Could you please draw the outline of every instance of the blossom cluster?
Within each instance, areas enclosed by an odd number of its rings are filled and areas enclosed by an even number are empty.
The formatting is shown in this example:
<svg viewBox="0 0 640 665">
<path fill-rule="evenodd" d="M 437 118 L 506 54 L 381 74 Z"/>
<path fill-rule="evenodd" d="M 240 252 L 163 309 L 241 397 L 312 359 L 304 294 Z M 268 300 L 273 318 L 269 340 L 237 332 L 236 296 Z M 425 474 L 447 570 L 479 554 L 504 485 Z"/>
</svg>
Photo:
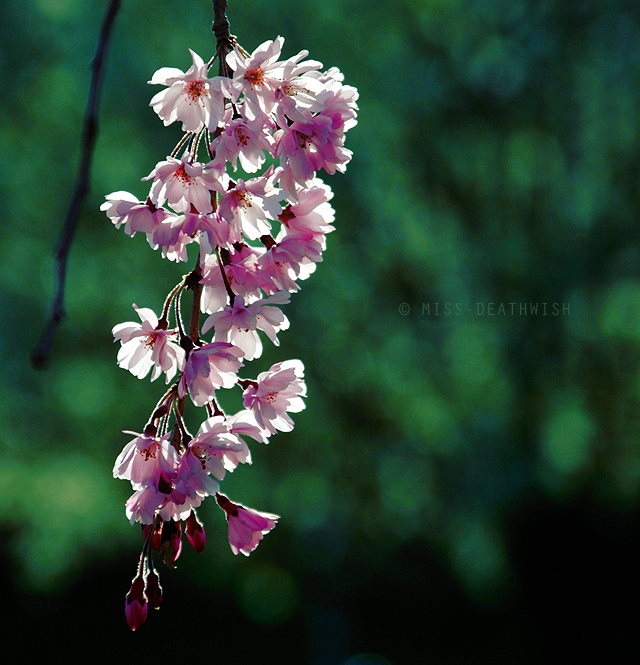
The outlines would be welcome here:
<svg viewBox="0 0 640 665">
<path fill-rule="evenodd" d="M 275 525 L 279 516 L 243 506 L 219 491 L 224 475 L 252 461 L 246 438 L 266 444 L 273 433 L 293 430 L 291 414 L 303 410 L 306 388 L 301 360 L 280 361 L 251 379 L 239 376 L 247 362 L 261 357 L 264 337 L 279 346 L 278 334 L 290 326 L 282 308 L 321 262 L 327 234 L 335 229 L 331 190 L 316 174 L 343 172 L 352 155 L 344 146 L 345 133 L 357 123 L 357 92 L 335 67 L 323 72 L 321 63 L 308 59 L 306 50 L 286 60 L 281 57 L 283 38 L 279 37 L 248 53 L 235 42 L 229 52 L 219 51 L 208 63 L 191 50 L 192 66 L 186 71 L 162 67 L 149 82 L 163 87 L 149 103 L 165 125 L 181 122 L 184 134 L 177 147 L 142 180 L 150 183 L 145 200 L 123 191 L 108 195 L 101 209 L 126 235 L 144 234 L 150 246 L 168 260 L 179 262 L 195 259 L 195 268 L 171 290 L 160 313 L 133 304 L 138 320 L 119 324 L 112 331 L 120 345 L 117 363 L 140 379 L 164 377 L 167 388 L 141 432 L 125 432 L 132 437 L 115 461 L 114 476 L 131 482 L 133 493 L 125 504 L 130 523 L 143 525 L 144 545 L 136 577 L 126 598 L 126 618 L 134 631 L 146 620 L 147 607 L 158 607 L 163 594 L 151 558 L 152 549 L 159 551 L 166 564 L 172 567 L 180 554 L 183 530 L 194 549 L 203 551 L 206 536 L 195 511 L 207 496 L 213 496 L 227 518 L 229 544 L 234 554 L 249 554 Z M 206 417 L 195 434 L 190 433 L 183 417 L 186 399 L 206 410 Z M 219 404 L 217 390 L 242 390 L 242 410 L 226 414 Z M 182 295 L 193 291 L 190 322 L 182 321 Z M 208 72 L 218 58 L 218 76 Z"/>
</svg>

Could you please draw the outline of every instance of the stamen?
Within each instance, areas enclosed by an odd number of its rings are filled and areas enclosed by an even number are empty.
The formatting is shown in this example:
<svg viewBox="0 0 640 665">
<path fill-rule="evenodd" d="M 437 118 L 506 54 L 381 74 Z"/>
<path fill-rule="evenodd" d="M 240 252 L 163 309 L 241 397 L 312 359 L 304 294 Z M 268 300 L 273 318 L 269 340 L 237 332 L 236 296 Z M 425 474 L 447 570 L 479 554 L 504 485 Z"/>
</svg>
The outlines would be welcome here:
<svg viewBox="0 0 640 665">
<path fill-rule="evenodd" d="M 248 71 L 245 73 L 244 77 L 247 81 L 253 85 L 262 85 L 264 82 L 264 71 L 260 68 L 256 68 L 256 69 Z"/>
<path fill-rule="evenodd" d="M 201 81 L 188 81 L 185 86 L 185 91 L 190 102 L 198 102 L 205 93 L 205 83 Z"/>
</svg>

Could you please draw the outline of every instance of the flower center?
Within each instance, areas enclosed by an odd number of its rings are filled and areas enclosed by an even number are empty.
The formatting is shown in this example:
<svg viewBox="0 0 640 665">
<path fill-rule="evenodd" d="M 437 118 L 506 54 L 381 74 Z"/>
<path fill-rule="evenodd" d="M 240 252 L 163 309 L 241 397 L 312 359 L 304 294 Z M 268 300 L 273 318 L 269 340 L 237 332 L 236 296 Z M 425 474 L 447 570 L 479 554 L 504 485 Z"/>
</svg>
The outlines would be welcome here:
<svg viewBox="0 0 640 665">
<path fill-rule="evenodd" d="M 245 190 L 236 190 L 233 195 L 233 198 L 236 205 L 240 207 L 252 207 L 251 200 L 250 202 L 251 196 L 249 192 Z"/>
<path fill-rule="evenodd" d="M 246 146 L 248 142 L 249 138 L 248 136 L 242 127 L 238 127 L 236 130 L 236 135 L 238 143 L 242 145 L 242 146 Z"/>
<path fill-rule="evenodd" d="M 175 173 L 174 175 L 179 181 L 185 185 L 191 184 L 192 180 L 191 176 L 188 175 L 185 171 L 184 166 L 181 166 Z"/>
<path fill-rule="evenodd" d="M 250 84 L 255 85 L 262 85 L 264 82 L 264 71 L 260 68 L 255 68 L 257 69 L 250 70 L 245 73 L 244 77 Z"/>
<path fill-rule="evenodd" d="M 276 401 L 278 393 L 276 392 L 271 392 L 267 394 L 264 398 L 267 402 L 272 403 Z"/>
<path fill-rule="evenodd" d="M 151 349 L 153 348 L 158 336 L 158 333 L 154 332 L 153 332 L 146 336 L 146 338 L 144 344 L 146 347 Z"/>
<path fill-rule="evenodd" d="M 308 135 L 296 130 L 295 132 L 298 140 L 298 144 L 300 148 L 305 149 L 307 148 L 310 142 L 312 137 Z"/>
<path fill-rule="evenodd" d="M 185 91 L 190 102 L 198 102 L 201 97 L 205 94 L 205 83 L 201 81 L 188 81 L 185 87 Z"/>
</svg>

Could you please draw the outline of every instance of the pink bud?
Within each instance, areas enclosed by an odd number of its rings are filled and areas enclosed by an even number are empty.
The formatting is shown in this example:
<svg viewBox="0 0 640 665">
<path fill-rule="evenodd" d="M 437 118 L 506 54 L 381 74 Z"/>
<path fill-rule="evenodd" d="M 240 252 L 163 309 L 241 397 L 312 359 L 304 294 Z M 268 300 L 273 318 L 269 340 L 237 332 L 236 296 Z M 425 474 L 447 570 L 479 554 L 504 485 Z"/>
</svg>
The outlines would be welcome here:
<svg viewBox="0 0 640 665">
<path fill-rule="evenodd" d="M 192 510 L 186 521 L 186 534 L 189 542 L 196 552 L 202 552 L 205 547 L 205 532 L 202 524 L 198 519 L 194 510 Z"/>
<path fill-rule="evenodd" d="M 140 575 L 134 579 L 130 590 L 126 597 L 125 606 L 125 614 L 128 625 L 134 631 L 145 622 L 147 615 L 147 602 L 144 593 L 144 581 Z"/>
<path fill-rule="evenodd" d="M 164 522 L 162 526 L 161 544 L 160 549 L 165 563 L 169 568 L 174 568 L 177 560 L 181 554 L 182 544 L 181 538 L 182 534 L 182 529 L 181 524 L 171 520 Z"/>
<path fill-rule="evenodd" d="M 159 578 L 155 570 L 151 569 L 146 576 L 145 594 L 148 599 L 150 608 L 159 609 L 162 599 L 162 588 L 159 582 Z"/>
</svg>

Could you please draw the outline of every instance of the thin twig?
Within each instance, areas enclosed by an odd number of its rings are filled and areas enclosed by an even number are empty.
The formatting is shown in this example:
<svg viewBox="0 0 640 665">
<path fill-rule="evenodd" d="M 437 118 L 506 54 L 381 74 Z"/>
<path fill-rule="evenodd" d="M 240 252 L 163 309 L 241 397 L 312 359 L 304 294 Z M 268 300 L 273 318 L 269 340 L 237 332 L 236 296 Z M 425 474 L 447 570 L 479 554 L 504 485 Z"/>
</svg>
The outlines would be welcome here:
<svg viewBox="0 0 640 665">
<path fill-rule="evenodd" d="M 57 287 L 53 301 L 49 318 L 37 347 L 31 357 L 32 365 L 38 369 L 43 368 L 48 360 L 56 330 L 65 315 L 64 300 L 68 257 L 78 223 L 81 206 L 90 189 L 90 171 L 98 130 L 98 108 L 106 56 L 116 16 L 120 8 L 121 0 L 111 0 L 104 18 L 95 54 L 91 63 L 91 81 L 83 124 L 80 162 L 74 190 L 66 214 L 55 254 L 57 279 Z"/>
</svg>

